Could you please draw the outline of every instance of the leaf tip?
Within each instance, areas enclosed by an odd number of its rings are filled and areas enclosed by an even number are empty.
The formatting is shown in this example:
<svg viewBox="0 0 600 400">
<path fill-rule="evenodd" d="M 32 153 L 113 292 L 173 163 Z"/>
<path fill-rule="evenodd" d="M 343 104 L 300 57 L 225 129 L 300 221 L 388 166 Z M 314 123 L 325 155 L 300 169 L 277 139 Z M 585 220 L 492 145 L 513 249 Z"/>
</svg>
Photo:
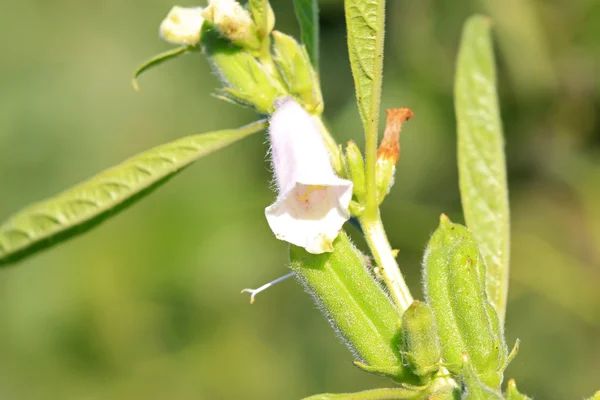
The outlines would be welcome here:
<svg viewBox="0 0 600 400">
<path fill-rule="evenodd" d="M 140 91 L 140 87 L 138 82 L 137 80 L 137 76 L 135 76 L 131 79 L 131 83 L 133 88 L 136 92 L 138 92 Z"/>
</svg>

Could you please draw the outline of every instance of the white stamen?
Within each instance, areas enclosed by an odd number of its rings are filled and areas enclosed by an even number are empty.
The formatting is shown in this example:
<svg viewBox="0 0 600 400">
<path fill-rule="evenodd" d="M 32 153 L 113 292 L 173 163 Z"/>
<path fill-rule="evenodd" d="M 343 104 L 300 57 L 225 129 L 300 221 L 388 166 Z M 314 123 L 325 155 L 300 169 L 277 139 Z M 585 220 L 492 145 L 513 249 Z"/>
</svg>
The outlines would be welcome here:
<svg viewBox="0 0 600 400">
<path fill-rule="evenodd" d="M 256 289 L 247 288 L 242 290 L 241 293 L 251 293 L 250 302 L 250 304 L 254 304 L 255 296 L 259 293 L 276 284 L 289 278 L 290 278 L 295 275 L 295 272 L 292 272 L 285 275 L 267 283 L 263 285 Z"/>
</svg>

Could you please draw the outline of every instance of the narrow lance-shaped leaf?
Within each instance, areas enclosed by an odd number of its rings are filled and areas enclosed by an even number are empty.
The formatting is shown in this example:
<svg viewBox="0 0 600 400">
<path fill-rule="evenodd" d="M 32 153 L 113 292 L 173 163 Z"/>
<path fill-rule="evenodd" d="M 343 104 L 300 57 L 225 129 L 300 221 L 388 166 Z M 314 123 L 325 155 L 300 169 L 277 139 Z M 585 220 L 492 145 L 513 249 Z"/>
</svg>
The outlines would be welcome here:
<svg viewBox="0 0 600 400">
<path fill-rule="evenodd" d="M 146 61 L 135 70 L 132 80 L 132 85 L 134 89 L 139 91 L 139 84 L 137 80 L 139 76 L 148 70 L 157 66 L 165 62 L 192 51 L 198 51 L 200 47 L 196 46 L 187 45 L 174 48 L 159 54 Z"/>
<path fill-rule="evenodd" d="M 345 9 L 348 40 L 349 56 L 354 80 L 359 111 L 366 132 L 378 128 L 383 62 L 384 26 L 385 16 L 385 0 L 345 0 Z"/>
<path fill-rule="evenodd" d="M 509 270 L 509 211 L 503 136 L 496 89 L 496 77 L 492 44 L 490 33 L 490 20 L 483 16 L 473 16 L 465 24 L 458 60 L 455 87 L 455 103 L 458 128 L 458 163 L 461 197 L 466 223 L 477 241 L 487 267 L 487 292 L 490 300 L 497 310 L 500 319 L 503 323 L 505 313 Z"/>
<path fill-rule="evenodd" d="M 398 346 L 400 333 L 398 325 L 400 315 L 390 300 L 365 266 L 365 257 L 352 244 L 343 230 L 334 242 L 332 253 L 310 254 L 301 247 L 291 246 L 291 266 L 307 290 L 335 328 L 355 354 L 363 362 L 375 367 L 401 366 L 402 362 Z M 403 369 L 408 375 L 408 369 Z"/>
<path fill-rule="evenodd" d="M 402 388 L 382 388 L 380 389 L 376 389 L 353 393 L 329 394 L 321 394 L 308 397 L 302 400 L 332 400 L 337 399 L 342 400 L 400 400 L 404 399 L 419 400 L 424 400 L 429 398 L 430 393 L 427 391 L 421 391 Z"/>
<path fill-rule="evenodd" d="M 136 156 L 113 168 L 105 171 L 85 182 L 55 197 L 31 206 L 14 215 L 0 226 L 0 266 L 18 261 L 38 251 L 59 243 L 73 236 L 88 230 L 149 193 L 186 167 L 201 157 L 235 142 L 266 127 L 266 121 L 262 120 L 238 129 L 226 130 L 191 136 L 160 146 Z"/>
<path fill-rule="evenodd" d="M 301 31 L 302 44 L 305 46 L 313 67 L 315 71 L 319 72 L 319 12 L 317 0 L 294 0 L 295 12 L 297 18 L 300 25 Z"/>
<path fill-rule="evenodd" d="M 376 156 L 378 141 L 378 129 L 382 83 L 384 30 L 385 26 L 385 0 L 344 0 L 348 40 L 349 55 L 355 86 L 358 107 L 365 132 L 365 168 L 366 190 L 365 207 L 361 224 L 378 219 L 378 207 L 376 181 Z"/>
</svg>

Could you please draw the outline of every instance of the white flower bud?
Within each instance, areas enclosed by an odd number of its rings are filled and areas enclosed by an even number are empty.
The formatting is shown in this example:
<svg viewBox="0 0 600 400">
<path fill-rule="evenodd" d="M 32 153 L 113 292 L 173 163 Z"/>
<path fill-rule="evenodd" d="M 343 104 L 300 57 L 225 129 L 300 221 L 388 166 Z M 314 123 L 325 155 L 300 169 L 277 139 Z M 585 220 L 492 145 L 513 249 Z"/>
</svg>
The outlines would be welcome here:
<svg viewBox="0 0 600 400">
<path fill-rule="evenodd" d="M 203 17 L 214 25 L 221 33 L 224 36 L 233 42 L 243 47 L 258 48 L 259 42 L 257 32 L 257 28 L 249 12 L 241 4 L 234 0 L 209 0 L 209 4 L 203 12 Z"/>
<path fill-rule="evenodd" d="M 174 6 L 160 25 L 160 36 L 167 41 L 175 44 L 186 45 L 197 45 L 200 40 L 201 31 L 204 20 L 202 15 L 203 9 L 199 7 L 188 8 L 184 7 Z"/>
<path fill-rule="evenodd" d="M 272 153 L 272 162 L 279 193 L 276 201 L 264 210 L 270 227 L 277 238 L 304 248 L 310 253 L 317 254 L 333 251 L 332 242 L 337 237 L 342 226 L 350 217 L 348 207 L 352 196 L 353 182 L 338 177 L 331 166 L 330 157 L 320 132 L 309 114 L 297 103 L 289 97 L 278 104 L 271 118 L 269 131 Z"/>
</svg>

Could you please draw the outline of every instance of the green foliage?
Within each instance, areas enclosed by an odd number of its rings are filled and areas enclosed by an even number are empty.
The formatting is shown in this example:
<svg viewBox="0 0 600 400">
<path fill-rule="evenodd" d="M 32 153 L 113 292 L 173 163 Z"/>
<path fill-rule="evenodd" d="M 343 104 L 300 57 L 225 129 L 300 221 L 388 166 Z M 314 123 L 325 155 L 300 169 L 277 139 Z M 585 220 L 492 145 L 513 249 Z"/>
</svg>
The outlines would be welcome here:
<svg viewBox="0 0 600 400">
<path fill-rule="evenodd" d="M 306 48 L 307 53 L 314 69 L 318 74 L 319 68 L 319 17 L 318 0 L 294 0 L 295 13 L 301 28 L 301 33 L 302 43 Z"/>
<path fill-rule="evenodd" d="M 132 84 L 135 90 L 140 90 L 139 85 L 137 80 L 142 74 L 150 69 L 155 67 L 165 62 L 183 55 L 193 51 L 198 51 L 200 47 L 187 45 L 174 48 L 159 54 L 146 61 L 135 70 L 132 80 Z"/>
<path fill-rule="evenodd" d="M 414 301 L 412 305 L 406 310 L 402 317 L 403 340 L 401 348 L 403 357 L 405 364 L 411 367 L 415 374 L 421 377 L 426 381 L 430 380 L 432 374 L 439 369 L 439 364 L 442 355 L 434 316 L 430 308 L 425 302 Z"/>
<path fill-rule="evenodd" d="M 162 145 L 136 156 L 113 168 L 103 172 L 87 181 L 52 198 L 26 208 L 10 218 L 0 226 L 0 265 L 16 262 L 41 250 L 57 244 L 73 236 L 90 229 L 146 195 L 164 183 L 170 178 L 195 161 L 204 156 L 229 145 L 247 136 L 260 131 L 266 127 L 266 121 L 260 121 L 238 129 L 226 130 L 186 137 L 168 144 Z"/>
<path fill-rule="evenodd" d="M 443 360 L 451 371 L 457 373 L 462 363 L 464 353 L 468 354 L 470 360 L 480 379 L 486 384 L 494 388 L 498 387 L 502 380 L 502 373 L 506 365 L 507 352 L 502 333 L 497 323 L 495 314 L 489 304 L 485 290 L 485 267 L 474 239 L 465 227 L 452 223 L 446 216 L 442 215 L 440 225 L 433 235 L 427 247 L 424 263 L 424 280 L 427 299 L 436 319 L 442 348 Z"/>
<path fill-rule="evenodd" d="M 435 306 L 438 322 L 441 319 L 445 328 L 453 328 L 455 323 L 455 332 L 445 331 L 444 359 L 450 353 L 455 359 L 461 350 L 460 362 L 450 363 L 445 359 L 439 364 L 439 347 L 433 329 L 429 329 L 433 324 L 430 311 L 423 302 L 407 309 L 402 318 L 403 335 L 400 335 L 398 321 L 401 311 L 406 308 L 401 303 L 395 310 L 384 291 L 365 265 L 365 257 L 352 246 L 343 232 L 339 239 L 339 249 L 336 248 L 336 253 L 322 256 L 306 254 L 301 249 L 292 248 L 292 266 L 339 332 L 362 359 L 364 352 L 374 362 L 369 364 L 355 363 L 360 368 L 374 374 L 384 375 L 404 383 L 414 378 L 407 369 L 399 362 L 399 354 L 395 346 L 401 342 L 405 364 L 407 361 L 417 374 L 427 375 L 429 369 L 442 365 L 439 374 L 434 373 L 430 388 L 409 388 L 407 384 L 400 389 L 379 389 L 360 393 L 311 396 L 313 398 L 388 399 L 421 398 L 435 399 L 458 399 L 459 389 L 453 389 L 454 379 L 461 384 L 462 399 L 500 399 L 502 396 L 496 389 L 505 366 L 516 353 L 516 349 L 507 358 L 502 326 L 505 312 L 507 277 L 508 277 L 508 211 L 502 133 L 496 99 L 494 70 L 488 20 L 483 17 L 474 17 L 466 25 L 458 64 L 456 91 L 457 119 L 459 124 L 459 171 L 460 171 L 462 201 L 468 226 L 472 230 L 474 240 L 463 227 L 452 225 L 457 232 L 449 233 L 448 226 L 450 226 L 448 221 L 443 222 L 428 249 L 426 267 L 439 262 L 429 269 L 438 271 L 433 273 L 429 288 L 436 287 L 434 296 L 430 291 L 428 298 Z M 126 362 L 129 356 L 134 364 L 140 362 L 136 355 L 153 354 L 152 373 L 160 374 L 162 380 L 168 380 L 171 374 L 173 382 L 185 384 L 186 379 L 190 382 L 188 388 L 181 386 L 183 394 L 186 390 L 197 390 L 198 358 L 208 367 L 200 374 L 210 386 L 215 376 L 209 376 L 219 365 L 231 368 L 232 363 L 218 346 L 184 344 L 170 355 L 169 350 L 155 345 L 168 343 L 148 320 L 165 321 L 164 326 L 154 323 L 161 329 L 168 329 L 174 325 L 178 329 L 174 335 L 179 339 L 189 326 L 196 326 L 193 319 L 206 313 L 197 311 L 198 303 L 196 301 L 202 290 L 194 284 L 204 281 L 202 278 L 190 284 L 189 280 L 162 269 L 160 273 L 165 275 L 158 279 L 146 269 L 137 277 L 128 276 L 123 281 L 127 281 L 127 290 L 114 289 L 112 283 L 119 283 L 118 279 L 103 279 L 110 282 L 107 287 L 102 287 L 102 279 L 91 279 L 88 294 L 88 287 L 82 289 L 81 304 L 97 304 L 98 309 L 90 308 L 90 314 L 94 312 L 92 322 L 82 332 L 93 332 L 93 335 L 85 333 L 75 338 L 84 341 L 84 353 L 102 354 L 103 350 L 115 357 L 115 371 L 129 370 L 131 365 Z M 197 153 L 216 150 L 226 144 L 215 138 L 220 143 L 213 146 L 211 143 L 202 148 L 183 145 L 183 149 L 175 149 L 166 145 L 154 150 L 164 149 L 157 158 L 144 158 L 143 155 L 127 162 L 118 171 L 111 170 L 49 202 L 44 202 L 25 211 L 0 228 L 0 264 L 16 260 L 86 229 L 88 229 L 149 192 L 190 163 L 185 161 L 191 157 L 199 157 Z M 271 37 L 268 34 L 273 29 L 274 17 L 267 0 L 250 0 L 250 11 L 257 27 L 251 26 L 251 42 L 237 41 L 232 36 L 229 41 L 222 39 L 226 32 L 222 27 L 218 46 L 211 47 L 212 43 L 204 43 L 215 69 L 228 86 L 222 92 L 229 99 L 246 105 L 253 105 L 258 112 L 266 114 L 271 113 L 274 99 L 291 93 L 300 98 L 311 98 L 305 102 L 305 106 L 314 100 L 305 84 L 311 75 L 307 71 L 309 57 L 316 69 L 318 64 L 318 21 L 316 0 L 295 0 L 297 14 L 302 28 L 303 43 L 308 50 L 308 55 L 303 47 L 301 52 L 298 49 L 300 47 L 291 37 L 276 33 Z M 560 276 L 558 286 L 570 284 L 573 288 L 571 292 L 561 291 L 562 295 L 554 293 L 557 285 L 547 284 L 548 279 L 543 279 L 546 298 L 557 303 L 570 304 L 575 315 L 584 315 L 587 322 L 597 323 L 593 297 L 580 296 L 580 291 L 593 292 L 593 267 L 585 269 L 585 275 L 576 276 L 579 262 L 585 268 L 581 260 L 591 260 L 588 263 L 593 266 L 597 253 L 594 248 L 585 248 L 586 240 L 593 237 L 584 233 L 587 229 L 594 230 L 594 224 L 591 221 L 585 230 L 579 227 L 584 224 L 574 224 L 572 215 L 580 213 L 579 208 L 570 209 L 571 206 L 553 206 L 551 210 L 569 211 L 564 213 L 568 226 L 576 225 L 577 229 L 568 229 L 566 234 L 559 229 L 546 229 L 545 215 L 533 215 L 538 212 L 537 206 L 549 200 L 539 194 L 533 195 L 527 192 L 525 196 L 536 200 L 524 208 L 521 222 L 530 223 L 530 214 L 540 219 L 534 225 L 543 231 L 552 231 L 552 244 L 537 239 L 540 233 L 520 232 L 521 246 L 529 257 L 524 257 L 520 264 L 520 271 L 532 270 L 529 280 L 519 276 L 524 281 L 521 290 L 539 290 L 539 271 L 535 271 L 531 265 L 540 265 L 540 257 L 549 257 L 553 263 L 568 265 L 565 274 Z M 360 152 L 356 146 L 348 148 L 347 170 L 340 172 L 344 169 L 336 166 L 339 175 L 346 171 L 355 182 L 368 182 L 368 184 L 359 184 L 355 194 L 358 199 L 362 190 L 369 187 L 369 195 L 372 195 L 374 145 L 377 141 L 377 121 L 379 112 L 379 96 L 381 91 L 381 61 L 383 56 L 384 1 L 346 1 L 349 40 L 353 72 L 357 85 L 359 108 L 367 134 L 366 175 L 364 169 Z M 424 13 L 420 7 L 430 8 L 431 5 L 421 5 L 419 2 L 393 3 L 404 15 L 404 11 L 420 10 L 423 15 L 427 15 L 426 21 L 419 20 L 412 25 L 402 23 L 395 33 L 394 50 L 401 52 L 399 58 L 405 63 L 403 71 L 416 67 L 419 72 L 409 86 L 404 82 L 396 86 L 392 76 L 390 91 L 403 90 L 408 96 L 414 96 L 418 102 L 418 93 L 426 93 L 427 100 L 422 102 L 431 109 L 422 131 L 439 136 L 427 142 L 425 155 L 417 149 L 411 157 L 421 160 L 429 157 L 439 157 L 448 162 L 446 154 L 435 154 L 435 144 L 447 154 L 447 146 L 443 142 L 445 128 L 434 129 L 438 126 L 447 128 L 449 121 L 436 118 L 435 107 L 443 107 L 430 99 L 432 85 L 439 83 L 435 79 L 444 79 L 444 72 L 452 68 L 443 68 L 444 54 L 440 57 L 440 62 L 421 62 L 428 59 L 424 53 L 433 53 L 437 47 L 445 50 L 445 43 L 427 41 L 428 26 L 430 13 Z M 1 316 L 7 320 L 1 342 L 6 348 L 3 349 L 7 375 L 0 386 L 7 393 L 19 393 L 26 392 L 31 385 L 24 385 L 26 389 L 18 388 L 19 379 L 12 379 L 13 374 L 18 375 L 19 359 L 27 359 L 27 368 L 23 374 L 25 383 L 31 380 L 32 364 L 42 372 L 39 374 L 58 386 L 66 386 L 59 373 L 54 373 L 54 367 L 60 365 L 60 353 L 54 349 L 53 328 L 40 319 L 44 325 L 44 340 L 52 350 L 46 353 L 52 357 L 51 374 L 45 373 L 43 363 L 29 362 L 30 349 L 41 349 L 45 342 L 39 342 L 38 333 L 31 336 L 36 338 L 27 342 L 27 338 L 21 338 L 23 332 L 34 332 L 26 323 L 20 327 L 16 327 L 22 317 L 22 322 L 36 319 L 30 315 L 37 315 L 30 308 L 32 301 L 14 301 L 10 296 L 30 289 L 32 300 L 36 300 L 37 292 L 29 287 L 32 280 L 26 275 L 19 280 L 28 282 L 23 286 L 14 285 L 18 280 L 9 277 L 2 293 L 10 301 L 0 302 L 0 305 L 8 308 Z M 594 96 L 588 94 L 595 83 L 586 85 L 585 68 L 576 68 L 577 74 L 572 74 L 570 66 L 581 67 L 579 59 L 574 64 L 572 59 L 559 59 L 559 52 L 552 52 L 553 58 L 556 56 L 558 70 L 569 71 L 563 80 L 569 83 L 567 95 L 556 100 L 557 113 L 547 113 L 557 117 L 551 121 L 543 121 L 541 126 L 559 126 L 561 131 L 569 125 L 560 119 L 594 121 Z M 266 375 L 281 373 L 285 377 L 285 363 L 278 362 L 276 369 L 266 372 L 260 368 L 268 368 L 268 362 L 261 362 L 269 352 L 261 352 L 263 343 L 259 340 L 252 346 L 253 335 L 247 335 L 241 325 L 233 325 L 230 332 L 224 330 L 225 339 L 219 338 L 218 345 L 221 340 L 227 340 L 227 350 L 231 349 L 233 362 L 238 370 L 260 371 Z M 561 136 L 562 141 L 566 137 L 576 143 L 566 143 L 571 146 L 562 146 L 563 142 L 559 142 L 556 151 L 534 158 L 527 153 L 527 159 L 544 159 L 546 164 L 536 168 L 551 176 L 560 170 L 560 183 L 563 184 L 563 179 L 574 187 L 580 183 L 579 171 L 594 167 L 586 164 L 583 168 L 574 156 L 563 148 L 571 149 L 585 146 L 577 146 L 583 144 L 586 128 L 576 130 L 577 126 L 572 127 L 576 134 L 547 135 L 547 136 Z M 441 178 L 428 185 L 428 179 L 419 178 L 413 189 L 410 184 L 404 186 L 406 198 L 402 199 L 395 213 L 389 213 L 390 219 L 385 222 L 392 228 L 405 226 L 409 228 L 403 234 L 418 237 L 420 227 L 422 233 L 428 229 L 424 222 L 431 210 L 421 204 L 413 216 L 409 198 L 427 188 L 436 194 L 440 193 Z M 234 234 L 223 234 L 221 239 L 214 232 L 207 232 L 212 242 L 199 251 L 203 257 L 210 257 L 212 251 L 217 262 L 224 263 L 227 257 L 241 257 L 245 271 L 264 266 L 254 259 L 261 257 L 247 257 L 250 252 L 244 240 L 235 243 L 235 251 L 231 251 Z M 571 390 L 574 386 L 566 383 L 568 374 L 577 375 L 577 382 L 583 382 L 579 374 L 593 377 L 591 379 L 596 379 L 593 368 L 582 368 L 575 373 L 565 369 L 558 352 L 569 351 L 572 354 L 571 346 L 580 345 L 584 349 L 588 347 L 573 339 L 562 339 L 565 349 L 555 348 L 552 352 L 538 351 L 541 354 L 545 352 L 558 361 L 548 364 L 548 359 L 538 358 L 536 363 L 529 364 L 528 374 L 536 373 L 535 365 L 544 365 L 543 375 L 565 377 L 560 390 Z M 391 250 L 380 220 L 373 220 L 374 210 L 379 214 L 376 207 L 370 209 L 370 217 L 362 220 L 376 224 L 362 225 L 368 244 L 375 249 L 373 252 L 379 269 L 384 270 L 383 265 L 395 267 L 395 253 Z M 115 376 L 119 389 L 143 397 L 149 394 L 140 394 L 140 388 L 143 384 L 128 380 L 124 383 L 117 374 L 102 374 L 102 380 L 88 371 L 78 370 L 73 379 L 77 388 L 72 390 L 80 397 L 88 389 L 83 386 L 93 381 L 110 381 L 104 378 Z M 150 311 L 139 304 L 145 304 L 149 300 L 143 296 L 155 290 L 162 296 L 172 290 L 176 295 L 173 301 L 177 316 L 175 318 L 166 309 L 165 304 L 159 304 Z M 323 377 L 323 370 L 298 367 L 287 375 L 296 377 L 303 391 L 312 379 L 317 382 L 330 377 Z M 156 65 L 197 48 L 177 48 L 151 59 L 136 71 L 133 82 L 136 85 L 136 77 Z M 197 254 L 191 253 L 187 255 L 173 243 L 160 236 L 160 246 L 162 251 L 146 255 L 150 259 L 156 253 L 171 261 L 177 252 L 177 257 L 192 257 Z M 575 193 L 576 200 L 584 199 L 590 209 L 587 214 L 595 215 L 597 178 L 585 176 L 590 193 Z M 557 262 L 554 254 L 562 254 L 558 247 L 568 248 L 564 243 L 556 245 L 556 242 L 569 242 L 560 238 L 574 239 L 581 254 Z M 277 389 L 285 393 L 292 390 L 292 385 L 280 384 L 277 376 L 270 376 L 269 390 L 273 390 L 274 396 L 262 396 L 260 398 L 283 398 Z M 278 36 L 288 39 L 286 45 L 293 44 L 284 50 L 292 49 L 291 52 L 275 52 L 275 59 L 271 60 L 270 39 L 277 41 Z M 567 326 L 563 334 L 572 334 L 571 338 L 577 338 L 576 323 L 561 324 L 560 315 L 553 308 L 548 313 L 552 322 Z M 421 250 L 421 244 L 395 238 L 402 245 L 402 257 L 413 255 Z M 509 36 L 504 42 L 514 47 L 521 64 L 529 64 L 529 57 L 522 57 L 523 52 L 518 51 L 520 42 Z M 511 380 L 506 391 L 506 399 L 523 400 L 529 398 L 519 393 Z M 429 51 L 419 54 L 405 50 L 414 44 L 408 44 L 412 33 L 423 40 L 413 41 Z M 314 352 L 306 351 L 306 361 L 325 363 L 322 347 Z M 285 349 L 294 347 L 294 336 L 285 337 L 285 328 L 276 332 Z M 235 272 L 235 265 L 228 265 L 227 279 L 221 279 L 219 283 L 225 285 L 243 274 Z M 29 244 L 23 233 L 18 230 L 24 227 L 27 229 L 33 226 L 35 232 L 41 236 Z M 248 388 L 256 380 L 252 375 L 246 378 L 240 373 L 238 386 L 251 393 Z M 69 64 L 62 59 L 69 57 L 68 52 L 47 50 L 48 59 L 58 54 L 61 64 L 70 69 Z M 334 161 L 343 164 L 343 157 L 337 157 L 339 154 L 337 144 L 331 140 L 328 144 Z M 221 396 L 223 390 L 237 390 L 222 384 L 222 382 L 214 383 L 218 396 L 214 394 L 199 397 L 213 398 Z M 545 58 L 541 64 L 539 59 L 530 65 L 543 65 L 542 71 L 551 71 L 553 59 Z M 385 281 L 389 288 L 403 280 L 400 273 Z M 260 357 L 239 357 L 240 350 L 251 351 L 254 347 Z M 11 90 L 3 111 L 14 104 L 20 104 L 17 97 L 14 98 Z M 49 268 L 48 276 L 58 276 L 57 281 L 68 281 L 74 278 L 55 273 Z M 211 305 L 217 303 L 213 280 L 205 287 L 211 289 Z M 110 103 L 129 109 L 126 102 L 120 103 L 111 92 Z M 573 87 L 586 87 L 584 100 L 577 98 L 577 89 L 573 90 Z M 89 40 L 89 35 L 80 35 L 85 39 L 85 48 L 94 49 L 94 40 Z M 64 230 L 53 231 L 62 221 L 58 218 L 69 217 Z M 138 332 L 150 332 L 150 340 L 140 341 Z M 239 226 L 245 224 L 234 217 L 230 222 L 238 224 L 234 228 L 237 235 L 240 232 Z M 583 49 L 585 34 L 578 30 L 578 43 Z M 422 176 L 440 172 L 429 166 L 423 171 Z M 9 255 L 3 253 L 4 239 L 9 238 Z M 218 348 L 212 362 L 207 362 L 211 348 Z M 114 299 L 117 292 L 132 296 L 128 305 L 126 297 Z M 129 254 L 122 262 L 124 266 L 130 266 L 130 258 L 138 255 Z M 532 15 L 516 19 L 531 25 Z M 156 280 L 153 284 L 159 289 L 142 286 L 148 285 L 148 276 Z M 25 182 L 27 171 L 19 171 L 19 182 Z M 127 320 L 127 329 L 115 330 L 114 327 Z M 413 299 L 407 289 L 404 292 L 407 306 Z M 86 340 L 99 335 L 98 344 L 85 342 Z M 507 12 L 508 20 L 514 20 L 514 14 L 523 16 L 522 13 Z M 133 338 L 128 343 L 122 336 L 131 331 Z M 27 357 L 19 357 L 20 348 L 27 348 Z M 452 377 L 444 375 L 444 367 L 447 365 L 452 372 Z M 571 75 L 577 75 L 578 85 L 571 85 Z M 578 110 L 584 118 L 575 118 L 571 110 Z M 61 141 L 58 135 L 51 135 L 45 130 L 52 141 Z M 355 206 L 354 215 L 361 215 L 364 209 Z M 455 321 L 443 320 L 442 315 L 453 315 Z M 70 284 L 79 288 L 87 283 L 74 281 Z M 116 254 L 108 257 L 112 265 L 119 257 Z M 288 321 L 277 319 L 277 325 L 288 326 Z M 164 283 L 176 285 L 176 289 L 164 289 Z M 97 60 L 102 66 L 109 65 L 111 60 Z M 532 328 L 528 334 L 535 338 L 539 332 Z M 543 307 L 533 308 L 543 318 Z M 195 109 L 201 113 L 210 108 L 204 106 Z M 6 190 L 5 197 L 12 196 L 13 188 Z M 513 33 L 508 22 L 503 31 Z M 227 189 L 232 197 L 239 194 L 235 190 Z M 240 235 L 256 232 L 255 226 Z M 72 300 L 62 301 L 72 307 L 71 304 L 80 303 Z M 426 168 L 420 164 L 407 164 L 410 167 Z M 191 332 L 190 337 L 198 337 L 201 331 Z M 46 69 L 40 68 L 43 71 L 43 81 L 47 82 Z M 311 329 L 301 333 L 307 337 L 313 333 Z M 179 397 L 198 397 L 189 392 Z M 244 201 L 250 201 L 251 195 L 245 192 Z M 538 58 L 537 53 L 526 53 L 531 58 Z M 414 59 L 418 60 L 414 65 L 403 60 Z M 349 96 L 344 92 L 336 93 L 340 98 Z M 107 308 L 111 301 L 115 303 L 113 311 Z M 140 382 L 153 381 L 141 375 Z M 252 360 L 244 369 L 243 364 L 247 358 Z M 218 322 L 211 318 L 211 330 Z M 69 118 L 79 113 L 69 110 Z M 191 309 L 190 316 L 185 314 L 185 307 Z M 137 293 L 144 293 L 140 298 L 132 299 Z M 531 5 L 523 6 L 530 11 L 535 9 Z M 53 41 L 45 41 L 45 46 L 52 46 Z M 447 13 L 443 17 L 450 20 L 453 16 Z M 6 58 L 11 60 L 10 45 Z M 98 254 L 90 262 L 103 258 Z M 47 309 L 46 296 L 41 303 Z M 565 21 L 561 20 L 566 25 L 569 13 L 565 13 Z M 487 281 L 484 261 L 488 264 Z M 74 370 L 71 364 L 64 369 L 70 371 Z M 7 75 L 12 80 L 10 64 Z M 536 74 L 541 69 L 529 67 Z M 392 235 L 402 234 L 402 227 Z M 86 382 L 85 373 L 90 373 L 90 379 Z M 99 197 L 100 203 L 88 199 Z M 68 394 L 60 393 L 61 398 L 68 398 Z M 534 146 L 523 146 L 528 152 Z M 322 121 L 318 118 L 319 127 L 323 129 Z M 525 137 L 526 129 L 518 130 Z M 543 390 L 547 385 L 547 377 L 544 379 Z M 204 210 L 197 211 L 201 215 L 207 215 Z M 558 368 L 552 375 L 550 367 Z M 559 39 L 570 36 L 557 34 Z M 444 301 L 446 301 L 447 312 L 444 314 Z M 136 273 L 125 267 L 126 273 Z M 295 62 L 301 60 L 300 70 Z M 224 307 L 217 311 L 228 313 Z M 327 131 L 323 137 L 331 139 Z M 527 105 L 536 105 L 531 99 Z M 28 189 L 35 186 L 32 184 L 25 185 Z M 552 7 L 547 9 L 545 12 L 552 13 Z M 73 343 L 70 335 L 66 342 Z M 511 7 L 498 7 L 510 11 Z M 153 391 L 149 395 L 161 396 Z M 533 204 L 536 212 L 530 213 Z M 523 315 L 531 310 L 524 308 Z M 484 259 L 479 256 L 479 246 Z M 26 295 L 18 300 L 28 300 Z M 244 49 L 231 44 L 238 43 Z M 13 222 L 20 227 L 9 226 Z M 162 362 L 165 371 L 159 369 Z M 285 388 L 271 389 L 279 385 Z M 178 161 L 173 162 L 172 153 Z M 9 308 L 14 302 L 15 310 Z M 441 387 L 434 384 L 447 383 Z M 562 45 L 564 40 L 555 40 Z M 553 217 L 562 213 L 551 213 Z M 322 109 L 322 102 L 316 102 Z M 582 143 L 577 142 L 579 134 Z M 528 342 L 535 345 L 535 339 Z M 236 342 L 242 343 L 236 349 Z M 581 15 L 578 11 L 570 14 Z M 548 93 L 540 93 L 546 98 Z M 443 293 L 438 297 L 438 289 Z M 240 138 L 227 138 L 232 141 Z M 207 324 L 197 323 L 199 327 Z M 163 263 L 156 262 L 161 268 Z M 446 233 L 440 233 L 443 227 Z M 117 268 L 113 270 L 117 277 Z M 283 320 L 287 316 L 280 314 Z M 294 357 L 285 357 L 296 361 Z M 598 393 L 592 399 L 599 398 Z M 44 11 L 44 18 L 49 19 Z M 41 35 L 36 35 L 36 42 Z M 36 92 L 40 85 L 35 85 Z M 197 185 L 206 190 L 204 185 Z M 159 358 L 154 356 L 159 351 Z M 104 277 L 92 275 L 93 278 Z M 101 391 L 106 394 L 104 386 Z M 264 176 L 260 175 L 260 179 L 264 180 Z M 590 244 L 598 241 L 590 240 Z M 185 370 L 187 362 L 189 370 Z M 43 67 L 42 57 L 39 58 Z M 320 113 L 319 107 L 314 107 Z M 415 218 L 416 224 L 410 218 Z M 437 131 L 444 131 L 441 135 Z M 375 225 L 377 229 L 370 229 Z M 547 246 L 538 246 L 539 243 Z"/>
<path fill-rule="evenodd" d="M 502 325 L 504 320 L 508 283 L 509 261 L 509 214 L 503 137 L 496 88 L 496 77 L 492 44 L 490 34 L 490 20 L 482 16 L 476 16 L 469 19 L 465 25 L 458 59 L 455 86 L 455 103 L 458 133 L 458 162 L 461 197 L 466 223 L 476 239 L 487 267 L 487 292 L 490 300 L 497 310 Z"/>
<path fill-rule="evenodd" d="M 401 400 L 405 399 L 418 400 L 424 400 L 428 398 L 428 393 L 401 388 L 395 388 L 393 389 L 377 389 L 354 393 L 330 394 L 321 394 L 308 397 L 303 400 L 333 400 L 337 399 L 352 400 Z"/>
<path fill-rule="evenodd" d="M 352 244 L 345 233 L 341 232 L 335 241 L 333 252 L 316 255 L 308 253 L 303 249 L 295 246 L 291 247 L 291 266 L 303 284 L 337 331 L 359 359 L 373 366 L 401 366 L 401 357 L 397 345 L 401 331 L 397 326 L 400 315 L 378 283 L 374 280 L 364 264 L 365 257 Z M 405 375 L 410 375 L 406 369 Z"/>
<path fill-rule="evenodd" d="M 355 87 L 358 108 L 365 132 L 366 189 L 367 193 L 363 218 L 364 222 L 374 221 L 378 216 L 378 201 L 376 187 L 376 157 L 378 138 L 378 131 L 382 84 L 385 17 L 385 0 L 344 0 L 347 31 L 349 56 Z M 390 267 L 384 267 L 384 276 L 391 274 Z M 393 289 L 392 294 L 394 298 L 399 297 Z"/>
<path fill-rule="evenodd" d="M 355 86 L 358 107 L 365 131 L 370 134 L 378 129 L 379 113 L 382 79 L 385 12 L 385 0 L 344 0 L 345 7 L 349 55 Z"/>
</svg>

